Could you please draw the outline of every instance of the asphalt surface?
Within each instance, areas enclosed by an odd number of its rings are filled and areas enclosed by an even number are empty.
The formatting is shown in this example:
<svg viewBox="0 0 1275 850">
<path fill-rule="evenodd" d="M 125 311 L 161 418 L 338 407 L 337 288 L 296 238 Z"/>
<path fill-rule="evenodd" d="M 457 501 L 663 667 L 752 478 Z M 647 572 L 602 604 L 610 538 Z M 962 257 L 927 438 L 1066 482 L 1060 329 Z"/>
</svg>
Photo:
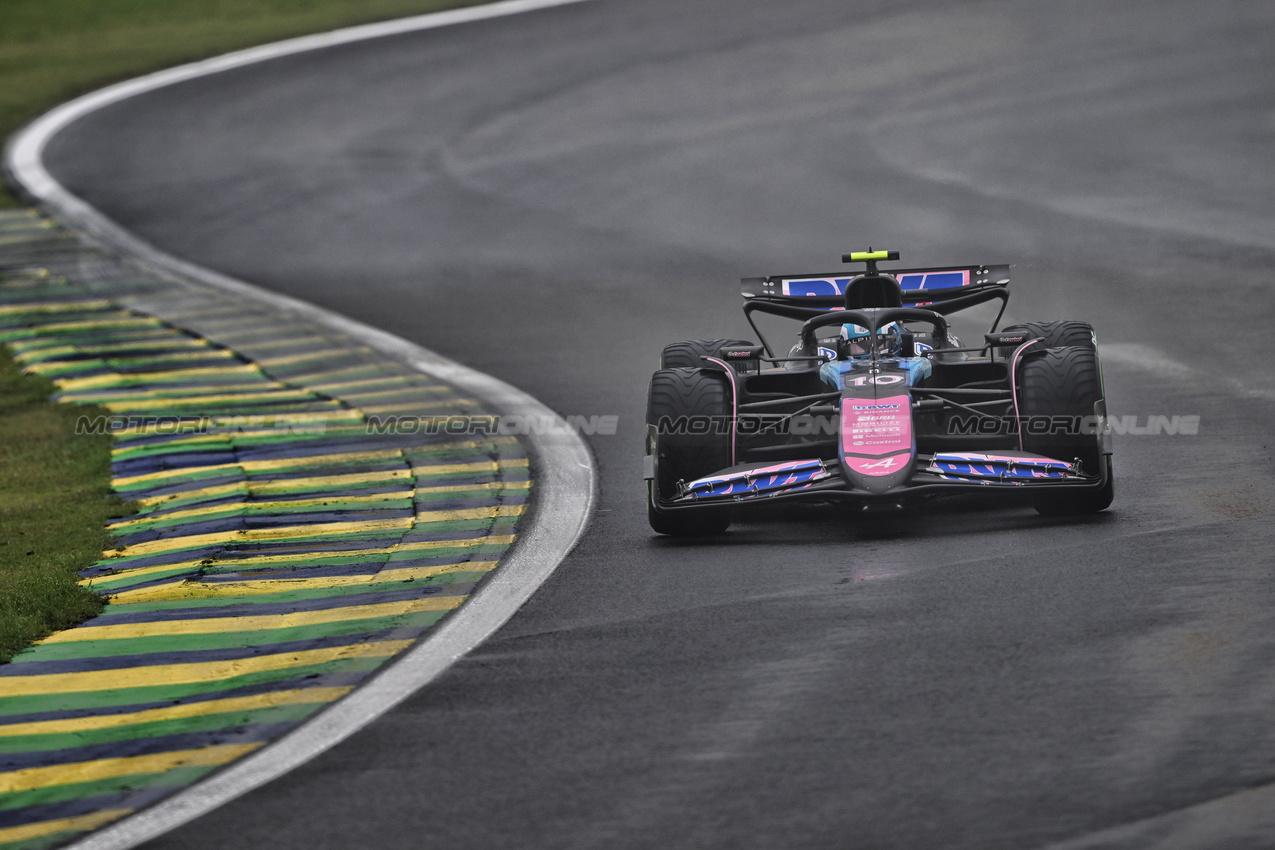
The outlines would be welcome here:
<svg viewBox="0 0 1275 850">
<path fill-rule="evenodd" d="M 1268 276 L 1275 265 L 1275 4 L 1256 2 L 846 2 L 842 0 L 600 0 L 274 61 L 143 96 L 80 121 L 53 141 L 47 162 L 65 186 L 170 253 L 377 325 L 516 384 L 564 414 L 619 414 L 619 434 L 591 439 L 601 478 L 601 507 L 583 543 L 502 631 L 399 709 L 294 773 L 152 844 L 156 847 L 1035 847 L 1174 811 L 1275 781 L 1275 566 L 1271 530 L 1275 376 L 1265 352 L 1275 314 Z M 1117 501 L 1108 513 L 1078 521 L 1044 520 L 1025 507 L 954 503 L 889 518 L 807 508 L 741 523 L 715 541 L 678 542 L 651 535 L 643 513 L 640 454 L 645 385 L 663 344 L 683 338 L 750 335 L 737 307 L 740 275 L 837 270 L 840 252 L 869 246 L 902 250 L 906 264 L 1014 262 L 1010 320 L 1090 319 L 1100 334 L 1110 409 L 1115 416 L 1201 415 L 1199 435 L 1116 437 Z"/>
</svg>

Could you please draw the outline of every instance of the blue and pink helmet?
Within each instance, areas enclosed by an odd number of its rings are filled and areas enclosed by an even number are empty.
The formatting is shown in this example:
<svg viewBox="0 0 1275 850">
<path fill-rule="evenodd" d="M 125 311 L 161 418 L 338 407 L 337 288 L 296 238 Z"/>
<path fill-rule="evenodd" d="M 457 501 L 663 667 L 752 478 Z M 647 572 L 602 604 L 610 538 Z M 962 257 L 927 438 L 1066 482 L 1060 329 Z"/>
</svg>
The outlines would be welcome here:
<svg viewBox="0 0 1275 850">
<path fill-rule="evenodd" d="M 843 324 L 840 333 L 842 355 L 853 359 L 870 355 L 871 342 L 870 335 L 867 329 L 855 324 Z M 897 322 L 890 322 L 877 330 L 877 351 L 879 355 L 896 356 L 902 351 L 902 329 Z"/>
</svg>

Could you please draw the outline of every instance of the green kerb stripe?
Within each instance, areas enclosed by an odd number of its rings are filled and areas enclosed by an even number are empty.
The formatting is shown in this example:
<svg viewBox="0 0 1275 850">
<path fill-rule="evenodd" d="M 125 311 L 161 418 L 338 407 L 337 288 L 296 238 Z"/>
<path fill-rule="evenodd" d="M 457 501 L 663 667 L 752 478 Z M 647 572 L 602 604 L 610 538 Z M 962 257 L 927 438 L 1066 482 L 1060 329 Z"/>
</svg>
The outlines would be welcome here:
<svg viewBox="0 0 1275 850">
<path fill-rule="evenodd" d="M 118 610 L 113 612 L 110 607 L 94 623 L 109 624 L 112 613 L 120 615 L 143 612 L 209 608 L 251 604 L 269 604 L 370 594 L 375 595 L 409 587 L 422 587 L 438 585 L 474 583 L 480 581 L 488 574 L 488 570 L 449 572 L 411 581 L 383 583 L 319 589 L 288 591 L 279 593 L 213 598 L 200 598 L 148 603 L 130 603 L 126 605 L 115 606 Z M 499 550 L 491 554 L 498 555 L 505 547 L 491 547 Z"/>
<path fill-rule="evenodd" d="M 268 683 L 328 674 L 371 672 L 389 660 L 390 656 L 343 659 L 327 663 L 265 671 L 209 682 L 58 694 L 57 705 L 59 710 L 67 711 L 135 705 L 178 700 L 186 697 L 223 692 Z M 0 697 L 0 716 L 31 714 L 49 710 L 49 695 L 33 695 L 17 697 Z"/>
<path fill-rule="evenodd" d="M 77 748 L 130 740 L 238 728 L 256 724 L 300 722 L 325 706 L 323 702 L 269 707 L 256 710 L 207 715 L 134 725 L 61 734 L 0 737 L 0 753 L 34 752 Z M 0 809 L 9 801 L 4 798 L 11 795 L 0 795 Z"/>
<path fill-rule="evenodd" d="M 188 635 L 165 635 L 107 640 L 69 641 L 53 644 L 38 645 L 24 655 L 23 663 L 42 662 L 83 658 L 104 658 L 189 651 L 229 649 L 253 647 L 268 647 L 278 643 L 376 632 L 399 627 L 421 627 L 434 624 L 448 613 L 450 609 L 399 614 L 385 617 L 337 621 L 332 623 L 275 629 Z"/>
</svg>

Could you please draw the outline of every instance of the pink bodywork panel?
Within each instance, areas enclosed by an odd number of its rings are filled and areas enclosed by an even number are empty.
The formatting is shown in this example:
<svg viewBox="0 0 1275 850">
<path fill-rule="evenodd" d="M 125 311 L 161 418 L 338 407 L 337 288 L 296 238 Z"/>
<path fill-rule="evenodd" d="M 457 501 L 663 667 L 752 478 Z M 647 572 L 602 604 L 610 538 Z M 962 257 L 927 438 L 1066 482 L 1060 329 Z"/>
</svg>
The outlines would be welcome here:
<svg viewBox="0 0 1275 850">
<path fill-rule="evenodd" d="M 912 452 L 913 443 L 910 395 L 903 394 L 874 400 L 850 398 L 842 398 L 842 451 L 851 469 L 865 475 L 886 475 L 899 471 L 908 461 Z M 872 457 L 857 457 L 853 455 L 869 455 Z"/>
</svg>

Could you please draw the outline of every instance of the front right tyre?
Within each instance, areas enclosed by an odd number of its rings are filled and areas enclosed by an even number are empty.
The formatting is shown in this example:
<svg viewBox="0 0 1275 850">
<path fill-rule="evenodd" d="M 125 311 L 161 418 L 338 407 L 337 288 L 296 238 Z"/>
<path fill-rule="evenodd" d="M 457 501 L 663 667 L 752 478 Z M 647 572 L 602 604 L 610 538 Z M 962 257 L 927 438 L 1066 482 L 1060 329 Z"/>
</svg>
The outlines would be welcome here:
<svg viewBox="0 0 1275 850">
<path fill-rule="evenodd" d="M 674 368 L 657 371 L 651 379 L 647 409 L 647 454 L 655 458 L 655 478 L 648 482 L 648 519 L 653 530 L 661 534 L 677 536 L 711 535 L 723 532 L 730 525 L 732 509 L 728 506 L 703 507 L 692 510 L 669 510 L 660 505 L 678 496 L 678 481 L 688 482 L 730 467 L 734 429 L 733 388 L 726 373 L 718 369 L 698 368 Z"/>
<path fill-rule="evenodd" d="M 1040 343 L 1036 350 L 1053 348 L 1074 347 L 1096 349 L 1096 336 L 1091 324 L 1073 320 L 1022 323 L 1004 327 L 999 334 L 1022 333 L 1025 339 L 1039 339 Z M 1000 349 L 1001 356 L 1008 357 L 1012 354 L 1016 346 L 1005 346 Z"/>
<path fill-rule="evenodd" d="M 728 339 L 715 339 L 711 340 L 693 340 L 673 343 L 665 347 L 661 353 L 660 370 L 679 368 L 713 368 L 703 357 L 718 358 L 721 348 L 736 348 L 751 347 L 755 344 L 747 340 Z M 734 364 L 735 371 L 743 373 L 747 368 L 746 364 Z"/>
</svg>

